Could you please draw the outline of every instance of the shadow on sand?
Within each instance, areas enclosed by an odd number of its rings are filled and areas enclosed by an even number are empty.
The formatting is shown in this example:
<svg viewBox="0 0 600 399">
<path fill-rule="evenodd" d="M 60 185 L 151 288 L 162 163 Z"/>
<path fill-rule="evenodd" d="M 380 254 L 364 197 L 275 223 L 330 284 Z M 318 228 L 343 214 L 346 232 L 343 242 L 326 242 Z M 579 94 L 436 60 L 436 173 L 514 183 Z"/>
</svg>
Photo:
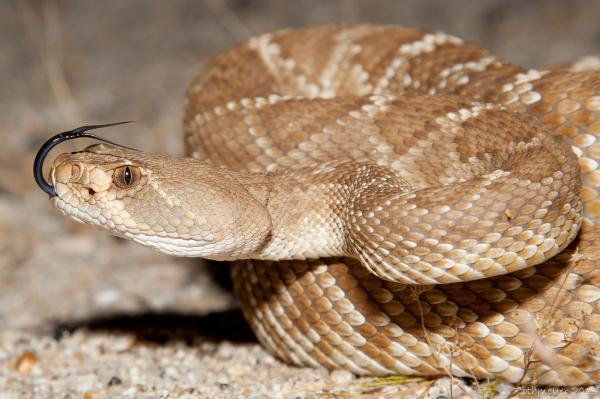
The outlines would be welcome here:
<svg viewBox="0 0 600 399">
<path fill-rule="evenodd" d="M 53 327 L 52 334 L 58 340 L 80 329 L 84 329 L 94 332 L 105 332 L 134 334 L 137 341 L 152 343 L 159 345 L 175 342 L 183 342 L 189 346 L 199 342 L 210 342 L 229 341 L 235 343 L 253 343 L 258 342 L 239 309 L 235 309 L 201 315 L 174 313 L 176 312 L 132 314 L 113 314 L 81 320 L 74 322 L 58 323 Z"/>
</svg>

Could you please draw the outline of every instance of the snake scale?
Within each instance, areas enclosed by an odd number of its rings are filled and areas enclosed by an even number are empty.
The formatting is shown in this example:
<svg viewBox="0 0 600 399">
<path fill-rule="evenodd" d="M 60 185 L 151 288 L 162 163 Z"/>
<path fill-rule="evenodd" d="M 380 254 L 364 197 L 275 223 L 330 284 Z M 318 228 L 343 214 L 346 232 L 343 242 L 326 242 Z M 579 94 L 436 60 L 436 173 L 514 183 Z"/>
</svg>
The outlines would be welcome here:
<svg viewBox="0 0 600 399">
<path fill-rule="evenodd" d="M 594 227 L 600 215 L 600 69 L 584 62 L 544 71 L 513 66 L 470 43 L 446 34 L 393 26 L 347 25 L 288 30 L 259 36 L 214 58 L 193 81 L 186 96 L 184 125 L 187 159 L 148 154 L 102 143 L 55 158 L 47 185 L 53 205 L 72 218 L 170 254 L 233 261 L 232 276 L 243 313 L 262 344 L 282 360 L 297 365 L 349 370 L 359 375 L 452 375 L 548 385 L 587 385 L 600 383 L 600 256 L 600 230 Z"/>
</svg>

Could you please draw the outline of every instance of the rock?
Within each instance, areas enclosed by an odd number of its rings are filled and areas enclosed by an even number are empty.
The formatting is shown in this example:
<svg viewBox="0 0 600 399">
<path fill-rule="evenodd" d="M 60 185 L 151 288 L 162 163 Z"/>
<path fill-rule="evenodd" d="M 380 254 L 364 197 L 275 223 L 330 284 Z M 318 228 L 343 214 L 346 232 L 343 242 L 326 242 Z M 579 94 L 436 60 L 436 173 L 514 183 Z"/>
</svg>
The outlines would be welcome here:
<svg viewBox="0 0 600 399">
<path fill-rule="evenodd" d="M 343 370 L 339 369 L 337 370 L 333 370 L 330 374 L 329 376 L 332 381 L 338 384 L 341 384 L 351 382 L 355 377 L 353 373 L 347 370 Z"/>
<path fill-rule="evenodd" d="M 107 384 L 107 386 L 120 385 L 122 384 L 122 380 L 117 376 L 112 376 L 114 377 L 111 377 Z"/>
<path fill-rule="evenodd" d="M 112 305 L 118 302 L 121 297 L 121 292 L 116 289 L 108 288 L 110 289 L 104 289 L 98 292 L 94 296 L 94 302 L 99 306 L 104 306 L 104 307 Z"/>
<path fill-rule="evenodd" d="M 38 357 L 36 353 L 32 351 L 25 351 L 19 356 L 14 365 L 15 369 L 24 374 L 29 374 L 33 368 L 38 362 Z"/>
</svg>

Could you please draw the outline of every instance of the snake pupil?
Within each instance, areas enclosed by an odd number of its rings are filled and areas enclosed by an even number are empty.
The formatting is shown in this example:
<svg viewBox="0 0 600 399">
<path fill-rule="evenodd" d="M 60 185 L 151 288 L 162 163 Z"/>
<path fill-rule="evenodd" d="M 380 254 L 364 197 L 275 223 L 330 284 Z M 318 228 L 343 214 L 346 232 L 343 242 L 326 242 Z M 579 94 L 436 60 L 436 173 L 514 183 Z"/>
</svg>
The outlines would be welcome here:
<svg viewBox="0 0 600 399">
<path fill-rule="evenodd" d="M 132 178 L 132 174 L 130 169 L 129 166 L 126 166 L 124 170 L 123 177 L 125 184 L 125 185 L 129 186 L 131 184 Z"/>
</svg>

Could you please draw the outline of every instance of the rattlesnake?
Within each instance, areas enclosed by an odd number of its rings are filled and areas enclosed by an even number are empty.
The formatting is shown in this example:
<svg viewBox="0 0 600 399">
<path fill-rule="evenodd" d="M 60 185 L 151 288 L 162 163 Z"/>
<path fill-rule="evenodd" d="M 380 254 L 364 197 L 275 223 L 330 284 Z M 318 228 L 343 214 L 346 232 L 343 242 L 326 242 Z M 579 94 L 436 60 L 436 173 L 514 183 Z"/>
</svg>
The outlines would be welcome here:
<svg viewBox="0 0 600 399">
<path fill-rule="evenodd" d="M 515 383 L 578 385 L 600 383 L 600 272 L 594 269 L 600 253 L 600 230 L 594 226 L 600 214 L 598 161 L 600 157 L 600 71 L 582 64 L 545 71 L 521 68 L 502 61 L 476 46 L 446 34 L 389 26 L 358 25 L 305 28 L 261 35 L 213 59 L 191 84 L 186 100 L 184 127 L 188 159 L 151 155 L 101 143 L 55 159 L 50 175 L 52 186 L 38 178 L 58 210 L 71 217 L 170 254 L 233 261 L 232 276 L 242 310 L 263 346 L 290 364 L 347 369 L 359 375 L 442 375 L 499 378 Z M 39 173 L 48 145 L 35 162 Z"/>
</svg>

